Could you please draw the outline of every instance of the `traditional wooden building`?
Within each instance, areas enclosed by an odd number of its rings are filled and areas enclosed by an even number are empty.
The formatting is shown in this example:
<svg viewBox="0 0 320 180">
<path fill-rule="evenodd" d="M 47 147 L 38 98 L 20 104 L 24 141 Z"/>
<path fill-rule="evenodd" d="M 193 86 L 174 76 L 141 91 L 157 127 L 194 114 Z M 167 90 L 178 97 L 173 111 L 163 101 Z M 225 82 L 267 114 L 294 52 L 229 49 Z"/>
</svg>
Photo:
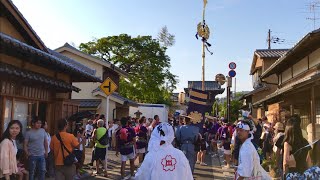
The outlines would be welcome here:
<svg viewBox="0 0 320 180">
<path fill-rule="evenodd" d="M 256 105 L 258 104 L 254 104 L 259 101 L 268 95 L 274 92 L 277 88 L 277 79 L 276 75 L 272 75 L 263 81 L 262 82 L 260 78 L 261 74 L 265 72 L 275 61 L 286 53 L 289 49 L 257 49 L 254 53 L 250 71 L 250 74 L 252 77 L 253 90 L 240 98 L 244 101 L 243 109 L 251 112 L 254 118 L 260 118 L 264 116 L 268 117 L 268 120 L 271 121 L 275 118 L 277 118 L 272 115 L 278 110 L 278 106 L 279 105 L 275 104 L 269 107 L 269 109 L 266 109 L 262 106 Z"/>
<path fill-rule="evenodd" d="M 72 46 L 67 43 L 56 49 L 57 57 L 59 54 L 63 55 L 65 59 L 71 58 L 75 60 L 79 63 L 84 64 L 85 66 L 95 70 L 97 76 L 102 78 L 104 80 L 109 77 L 119 87 L 114 93 L 110 95 L 109 106 L 108 120 L 112 120 L 116 118 L 120 119 L 120 118 L 125 116 L 129 116 L 129 106 L 138 106 L 138 104 L 133 101 L 121 96 L 118 92 L 121 87 L 119 86 L 120 78 L 127 78 L 128 74 L 113 64 L 109 62 L 103 60 L 91 55 L 85 53 Z M 88 110 L 92 112 L 106 115 L 106 109 L 107 99 L 105 93 L 101 91 L 99 87 L 102 84 L 99 82 L 94 83 L 88 82 L 74 82 L 73 85 L 81 88 L 83 90 L 79 93 L 72 92 L 72 98 L 80 103 L 80 110 L 83 111 Z"/>
<path fill-rule="evenodd" d="M 10 0 L 1 0 L 0 3 L 0 94 L 0 129 L 2 133 L 9 122 L 14 119 L 22 121 L 24 131 L 27 125 L 29 117 L 38 116 L 43 120 L 47 121 L 51 134 L 56 130 L 56 121 L 68 117 L 78 111 L 79 107 L 79 103 L 71 100 L 71 91 L 78 92 L 82 89 L 72 85 L 72 82 L 101 82 L 101 78 L 95 76 L 95 71 L 71 59 L 67 61 L 55 55 L 52 50 L 48 49 L 27 21 Z"/>
<path fill-rule="evenodd" d="M 308 33 L 305 37 L 304 37 L 291 49 L 283 56 L 280 58 L 261 74 L 261 78 L 265 80 L 271 76 L 277 76 L 277 90 L 254 104 L 258 106 L 268 107 L 275 103 L 279 103 L 279 115 L 281 120 L 285 121 L 287 115 L 299 114 L 302 120 L 301 127 L 307 131 L 309 141 L 320 138 L 320 29 Z"/>
</svg>

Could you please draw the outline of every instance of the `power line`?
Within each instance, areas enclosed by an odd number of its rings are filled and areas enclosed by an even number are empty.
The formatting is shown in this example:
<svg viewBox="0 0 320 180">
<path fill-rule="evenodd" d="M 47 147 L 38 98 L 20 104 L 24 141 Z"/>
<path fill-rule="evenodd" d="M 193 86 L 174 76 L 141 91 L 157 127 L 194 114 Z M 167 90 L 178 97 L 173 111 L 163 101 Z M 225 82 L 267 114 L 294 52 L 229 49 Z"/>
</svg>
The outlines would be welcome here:
<svg viewBox="0 0 320 180">
<path fill-rule="evenodd" d="M 276 44 L 283 44 L 285 43 L 285 39 L 282 39 L 276 36 L 271 36 L 271 31 L 269 28 L 268 33 L 267 41 L 268 45 L 268 49 L 271 49 L 271 43 Z"/>
</svg>

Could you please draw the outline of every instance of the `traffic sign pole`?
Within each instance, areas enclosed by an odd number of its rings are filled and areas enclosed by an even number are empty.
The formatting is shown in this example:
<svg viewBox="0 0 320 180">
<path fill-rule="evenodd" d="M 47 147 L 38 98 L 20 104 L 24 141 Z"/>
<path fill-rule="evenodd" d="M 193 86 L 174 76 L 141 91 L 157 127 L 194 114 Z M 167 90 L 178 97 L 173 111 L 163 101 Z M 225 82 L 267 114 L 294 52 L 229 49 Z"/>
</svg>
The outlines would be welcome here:
<svg viewBox="0 0 320 180">
<path fill-rule="evenodd" d="M 107 96 L 106 110 L 106 128 L 107 128 L 109 120 L 109 106 L 110 106 L 109 102 L 110 96 Z"/>
<path fill-rule="evenodd" d="M 107 99 L 106 106 L 106 128 L 108 128 L 109 114 L 109 102 L 110 96 L 107 96 L 106 101 Z"/>
<path fill-rule="evenodd" d="M 109 118 L 109 105 L 110 107 L 109 101 L 110 95 L 118 88 L 116 84 L 108 77 L 100 86 L 100 89 L 104 92 L 107 97 L 106 98 L 107 102 L 106 103 L 106 127 L 108 126 Z"/>
</svg>

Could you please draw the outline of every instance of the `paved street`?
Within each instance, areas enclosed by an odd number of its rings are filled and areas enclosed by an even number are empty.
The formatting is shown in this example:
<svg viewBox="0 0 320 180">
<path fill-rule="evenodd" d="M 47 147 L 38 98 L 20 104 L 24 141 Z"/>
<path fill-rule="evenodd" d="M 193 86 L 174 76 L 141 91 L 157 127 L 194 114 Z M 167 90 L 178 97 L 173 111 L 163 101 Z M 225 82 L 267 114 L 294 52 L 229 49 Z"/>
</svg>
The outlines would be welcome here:
<svg viewBox="0 0 320 180">
<path fill-rule="evenodd" d="M 206 155 L 206 162 L 209 166 L 201 166 L 197 164 L 196 163 L 196 168 L 194 174 L 194 178 L 197 180 L 213 180 L 211 179 L 224 180 L 233 179 L 233 170 L 231 169 L 225 169 L 221 167 L 217 158 L 213 158 L 212 159 L 210 155 Z M 108 151 L 108 169 L 109 177 L 107 178 L 100 176 L 92 176 L 84 179 L 111 179 L 115 180 L 120 179 L 120 166 L 119 157 L 115 157 L 115 151 Z M 86 157 L 85 164 L 89 163 L 91 158 L 91 153 L 92 149 L 86 149 Z M 85 165 L 85 170 L 87 170 L 91 174 L 94 169 L 94 167 L 86 166 Z M 129 177 L 129 163 L 127 163 L 126 172 Z M 220 157 L 220 162 L 222 162 L 222 160 Z"/>
</svg>

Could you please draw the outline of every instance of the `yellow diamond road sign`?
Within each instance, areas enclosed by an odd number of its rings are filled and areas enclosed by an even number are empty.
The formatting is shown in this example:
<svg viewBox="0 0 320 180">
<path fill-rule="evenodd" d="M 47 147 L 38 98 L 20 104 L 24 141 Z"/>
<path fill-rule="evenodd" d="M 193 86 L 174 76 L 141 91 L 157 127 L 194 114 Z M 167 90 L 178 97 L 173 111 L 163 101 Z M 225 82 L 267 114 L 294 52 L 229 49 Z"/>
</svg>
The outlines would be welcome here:
<svg viewBox="0 0 320 180">
<path fill-rule="evenodd" d="M 100 86 L 101 90 L 108 96 L 110 95 L 118 88 L 116 84 L 108 77 Z"/>
</svg>

